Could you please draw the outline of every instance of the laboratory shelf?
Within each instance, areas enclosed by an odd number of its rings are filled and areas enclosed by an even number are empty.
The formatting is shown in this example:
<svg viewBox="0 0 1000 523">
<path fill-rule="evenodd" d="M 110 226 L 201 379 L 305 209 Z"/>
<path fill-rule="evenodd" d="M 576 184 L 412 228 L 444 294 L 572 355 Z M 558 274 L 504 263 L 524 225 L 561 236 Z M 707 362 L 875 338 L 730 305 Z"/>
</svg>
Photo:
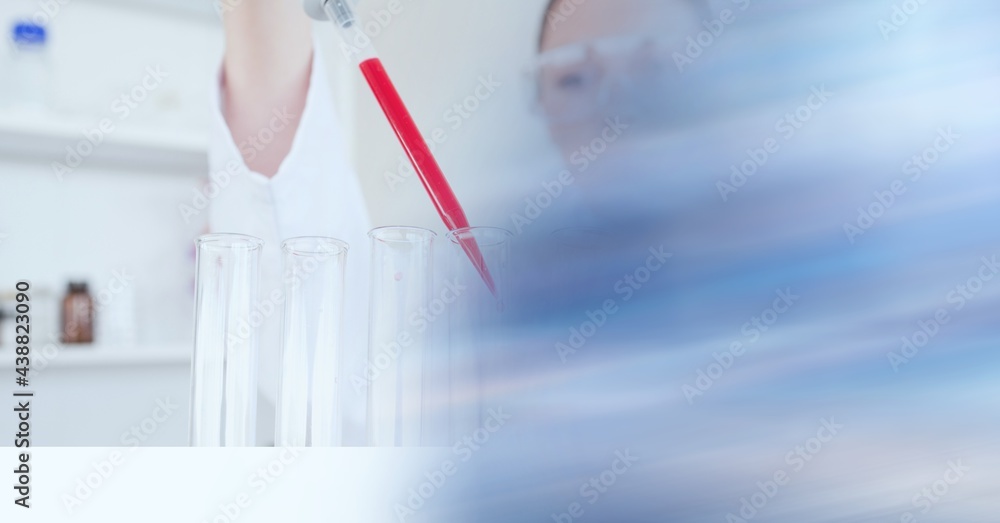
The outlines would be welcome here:
<svg viewBox="0 0 1000 523">
<path fill-rule="evenodd" d="M 115 128 L 109 133 L 98 133 L 100 119 L 89 121 L 58 116 L 8 112 L 0 112 L 0 158 L 15 158 L 40 161 L 50 164 L 57 161 L 73 169 L 74 155 L 70 150 L 74 149 L 79 159 L 78 167 L 107 166 L 148 170 L 165 170 L 200 175 L 207 171 L 207 137 L 202 133 L 190 132 L 115 122 Z M 85 131 L 96 138 L 88 141 Z"/>
<path fill-rule="evenodd" d="M 32 348 L 32 373 L 54 368 L 58 369 L 89 368 L 159 366 L 171 365 L 176 366 L 186 366 L 190 364 L 192 353 L 191 344 L 164 344 L 159 345 L 124 347 L 97 345 L 65 345 L 56 350 L 47 350 L 39 345 Z M 0 370 L 11 371 L 15 368 L 15 355 L 10 345 L 0 347 Z"/>
</svg>

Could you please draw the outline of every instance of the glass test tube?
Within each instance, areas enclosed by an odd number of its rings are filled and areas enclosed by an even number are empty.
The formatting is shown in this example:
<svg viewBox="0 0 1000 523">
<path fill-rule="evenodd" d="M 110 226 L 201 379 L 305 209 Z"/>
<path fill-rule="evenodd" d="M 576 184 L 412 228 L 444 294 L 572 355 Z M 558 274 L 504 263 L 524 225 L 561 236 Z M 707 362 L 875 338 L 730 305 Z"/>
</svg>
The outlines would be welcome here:
<svg viewBox="0 0 1000 523">
<path fill-rule="evenodd" d="M 379 447 L 418 446 L 422 441 L 424 354 L 432 339 L 430 325 L 420 320 L 421 309 L 426 307 L 431 297 L 433 274 L 433 247 L 436 234 L 426 229 L 407 227 L 386 227 L 373 230 L 369 234 L 372 244 L 370 282 L 370 311 L 368 369 L 366 375 L 368 390 L 368 445 Z"/>
<path fill-rule="evenodd" d="M 192 383 L 190 437 L 192 446 L 255 446 L 256 425 L 258 328 L 264 319 L 253 311 L 257 303 L 261 256 L 263 241 L 253 237 L 234 234 L 210 234 L 197 239 L 195 326 L 194 353 L 192 363 Z"/>
<path fill-rule="evenodd" d="M 340 368 L 345 290 L 345 268 L 348 245 L 340 240 L 317 237 L 302 237 L 283 242 L 285 299 L 282 333 L 280 378 L 276 417 L 275 446 L 341 446 L 342 428 L 338 374 Z"/>
<path fill-rule="evenodd" d="M 453 279 L 454 287 L 462 290 L 454 304 L 450 306 L 449 378 L 450 400 L 450 441 L 455 442 L 464 436 L 468 436 L 481 427 L 484 400 L 488 397 L 490 388 L 488 372 L 502 365 L 501 336 L 509 290 L 510 247 L 513 235 L 507 230 L 495 228 L 475 227 L 453 231 L 447 235 L 450 245 L 449 279 Z M 480 247 L 487 267 L 493 276 L 496 287 L 495 295 L 486 287 L 474 266 L 470 263 L 460 243 L 473 239 Z"/>
</svg>

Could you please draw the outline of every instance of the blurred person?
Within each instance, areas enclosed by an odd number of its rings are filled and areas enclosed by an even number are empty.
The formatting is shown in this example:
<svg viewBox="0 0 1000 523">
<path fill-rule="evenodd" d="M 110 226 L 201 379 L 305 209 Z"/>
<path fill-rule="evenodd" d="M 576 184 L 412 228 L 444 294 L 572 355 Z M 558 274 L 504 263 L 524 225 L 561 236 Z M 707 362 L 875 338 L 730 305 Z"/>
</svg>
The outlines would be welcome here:
<svg viewBox="0 0 1000 523">
<path fill-rule="evenodd" d="M 572 0 L 549 0 L 539 39 L 539 54 L 534 63 L 537 102 L 544 116 L 553 140 L 567 159 L 582 145 L 601 135 L 608 119 L 618 119 L 647 125 L 669 123 L 689 100 L 671 99 L 671 87 L 677 86 L 678 77 L 671 51 L 683 47 L 685 39 L 701 30 L 700 20 L 706 8 L 703 0 L 638 0 L 581 2 Z"/>
<path fill-rule="evenodd" d="M 706 0 L 628 0 L 620 2 L 549 0 L 539 33 L 538 52 L 529 69 L 535 95 L 533 102 L 574 181 L 567 193 L 533 228 L 537 232 L 568 227 L 592 227 L 636 234 L 641 229 L 660 230 L 669 212 L 691 204 L 691 185 L 703 184 L 705 164 L 689 163 L 691 159 L 708 158 L 704 150 L 719 147 L 717 136 L 693 144 L 690 132 L 731 109 L 744 95 L 731 85 L 738 82 L 725 67 L 726 53 L 702 48 L 689 51 L 699 37 L 710 37 L 715 46 L 732 32 L 731 25 L 749 3 L 737 0 L 716 14 Z"/>
<path fill-rule="evenodd" d="M 526 315 L 575 313 L 580 303 L 597 300 L 608 293 L 605 277 L 620 273 L 635 263 L 628 251 L 640 252 L 667 239 L 668 217 L 692 202 L 686 187 L 702 181 L 698 168 L 682 167 L 684 159 L 691 158 L 688 128 L 707 118 L 719 100 L 712 87 L 711 60 L 703 60 L 700 68 L 679 68 L 675 54 L 702 31 L 723 31 L 726 23 L 714 19 L 706 0 L 626 0 L 618 2 L 596 1 L 548 0 L 538 34 L 538 53 L 528 68 L 536 107 L 563 162 L 561 173 L 572 175 L 572 180 L 543 212 L 515 208 L 512 223 L 533 259 L 530 265 L 540 270 L 521 273 Z"/>
<path fill-rule="evenodd" d="M 934 359 L 902 370 L 897 355 L 913 346 L 911 339 L 946 330 L 927 321 L 943 309 L 948 290 L 990 264 L 981 257 L 999 237 L 979 220 L 996 212 L 997 192 L 987 190 L 995 158 L 996 106 L 985 103 L 995 91 L 997 38 L 981 43 L 997 20 L 995 7 L 963 12 L 941 5 L 941 19 L 922 12 L 924 25 L 890 43 L 869 32 L 880 13 L 863 1 L 783 9 L 772 4 L 744 12 L 750 2 L 720 2 L 731 17 L 700 2 L 609 2 L 551 1 L 533 70 L 537 105 L 574 181 L 522 223 L 536 250 L 556 244 L 545 269 L 521 286 L 526 296 L 514 307 L 525 330 L 510 348 L 508 375 L 529 383 L 493 401 L 542 424 L 512 428 L 512 440 L 531 437 L 532 445 L 493 446 L 481 456 L 484 481 L 495 495 L 475 506 L 499 522 L 550 514 L 552 520 L 637 521 L 744 521 L 765 511 L 739 512 L 741 499 L 781 456 L 827 415 L 853 418 L 855 437 L 810 466 L 813 483 L 801 483 L 768 506 L 765 519 L 777 521 L 863 521 L 904 508 L 887 499 L 907 491 L 915 461 L 932 470 L 944 443 L 989 461 L 996 452 L 988 428 L 961 432 L 953 426 L 978 427 L 980 406 L 953 410 L 962 398 L 992 394 L 982 367 L 996 367 L 995 331 L 989 323 L 1000 297 L 998 288 L 933 347 Z M 611 450 L 625 446 L 644 457 L 612 495 L 629 497 L 575 505 Z M 948 156 L 933 180 L 914 166 L 927 161 L 920 154 Z M 961 152 L 947 143 L 961 125 L 977 143 Z M 940 431 L 927 425 L 927 414 L 946 422 Z M 911 438 L 905 426 L 926 426 L 927 432 Z M 956 59 L 966 66 L 952 77 Z"/>
</svg>

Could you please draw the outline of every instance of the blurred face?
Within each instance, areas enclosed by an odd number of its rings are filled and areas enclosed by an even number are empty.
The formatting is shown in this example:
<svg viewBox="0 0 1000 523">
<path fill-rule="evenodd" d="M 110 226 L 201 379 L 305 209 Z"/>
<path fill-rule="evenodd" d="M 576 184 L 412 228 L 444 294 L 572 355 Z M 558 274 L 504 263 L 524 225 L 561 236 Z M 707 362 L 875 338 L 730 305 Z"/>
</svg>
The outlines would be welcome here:
<svg viewBox="0 0 1000 523">
<path fill-rule="evenodd" d="M 627 139 L 627 132 L 614 125 L 615 120 L 632 124 L 644 118 L 652 119 L 663 113 L 659 109 L 669 97 L 670 83 L 677 73 L 672 57 L 673 50 L 682 49 L 686 38 L 697 33 L 699 28 L 699 14 L 691 0 L 558 0 L 547 14 L 536 71 L 538 101 L 549 124 L 551 135 L 566 157 L 596 139 Z"/>
</svg>

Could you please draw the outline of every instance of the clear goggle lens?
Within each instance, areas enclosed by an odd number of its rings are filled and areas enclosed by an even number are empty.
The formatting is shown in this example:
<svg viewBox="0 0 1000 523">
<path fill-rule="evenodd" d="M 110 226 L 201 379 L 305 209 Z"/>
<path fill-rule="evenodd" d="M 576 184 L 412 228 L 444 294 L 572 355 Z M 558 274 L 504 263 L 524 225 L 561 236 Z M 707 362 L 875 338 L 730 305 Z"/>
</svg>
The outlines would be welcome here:
<svg viewBox="0 0 1000 523">
<path fill-rule="evenodd" d="M 665 41 L 656 37 L 637 35 L 604 39 L 561 47 L 541 53 L 529 69 L 529 81 L 532 86 L 535 107 L 550 121 L 561 124 L 589 121 L 607 115 L 626 117 L 659 113 L 666 109 L 668 101 L 680 86 L 680 74 L 671 57 L 672 52 Z"/>
</svg>

